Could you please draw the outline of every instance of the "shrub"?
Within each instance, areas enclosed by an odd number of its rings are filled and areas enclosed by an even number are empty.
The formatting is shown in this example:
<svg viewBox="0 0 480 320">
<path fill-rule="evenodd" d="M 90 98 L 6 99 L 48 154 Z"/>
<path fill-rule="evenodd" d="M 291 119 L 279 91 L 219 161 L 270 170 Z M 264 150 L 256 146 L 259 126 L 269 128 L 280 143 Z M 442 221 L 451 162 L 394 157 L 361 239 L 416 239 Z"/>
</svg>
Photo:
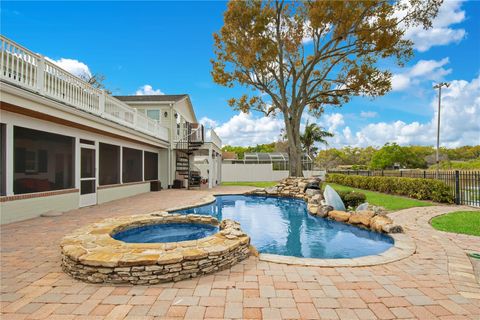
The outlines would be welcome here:
<svg viewBox="0 0 480 320">
<path fill-rule="evenodd" d="M 344 204 L 346 208 L 350 207 L 355 208 L 366 201 L 366 196 L 364 193 L 353 191 L 339 191 L 338 193 Z"/>
<path fill-rule="evenodd" d="M 442 181 L 432 179 L 412 178 L 395 177 L 373 176 L 343 175 L 345 174 L 327 174 L 327 182 L 368 190 L 405 196 L 421 200 L 430 200 L 435 202 L 450 203 L 454 203 L 454 198 L 453 193 L 450 188 Z"/>
</svg>

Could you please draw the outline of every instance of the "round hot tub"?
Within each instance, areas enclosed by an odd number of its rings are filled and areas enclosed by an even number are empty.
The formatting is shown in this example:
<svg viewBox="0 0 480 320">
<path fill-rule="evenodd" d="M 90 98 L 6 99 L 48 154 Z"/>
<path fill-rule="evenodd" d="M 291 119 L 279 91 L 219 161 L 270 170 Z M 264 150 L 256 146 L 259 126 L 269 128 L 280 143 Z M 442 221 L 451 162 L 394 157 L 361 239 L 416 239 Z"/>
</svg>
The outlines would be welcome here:
<svg viewBox="0 0 480 320">
<path fill-rule="evenodd" d="M 171 281 L 178 281 L 229 268 L 250 255 L 250 238 L 241 229 L 239 223 L 228 219 L 220 222 L 214 217 L 198 215 L 185 215 L 157 212 L 149 214 L 110 218 L 84 227 L 64 237 L 61 242 L 63 270 L 78 280 L 96 283 L 127 283 L 143 285 Z"/>
<path fill-rule="evenodd" d="M 161 243 L 185 241 L 196 240 L 210 236 L 218 232 L 219 230 L 218 226 L 208 224 L 194 223 L 170 223 L 166 224 L 155 224 L 132 228 L 113 234 L 112 237 L 117 240 L 129 243 Z"/>
</svg>

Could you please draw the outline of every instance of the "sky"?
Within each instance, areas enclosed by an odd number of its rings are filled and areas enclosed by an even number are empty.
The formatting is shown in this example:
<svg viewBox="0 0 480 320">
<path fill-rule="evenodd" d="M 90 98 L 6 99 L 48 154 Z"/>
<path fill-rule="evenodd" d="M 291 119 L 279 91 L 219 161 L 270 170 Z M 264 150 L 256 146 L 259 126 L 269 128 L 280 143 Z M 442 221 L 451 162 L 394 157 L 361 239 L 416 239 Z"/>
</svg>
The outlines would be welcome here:
<svg viewBox="0 0 480 320">
<path fill-rule="evenodd" d="M 214 83 L 210 74 L 213 55 L 213 33 L 219 31 L 222 25 L 226 2 L 219 1 L 167 2 L 45 2 L 1 1 L 1 34 L 30 49 L 45 56 L 74 74 L 104 74 L 106 87 L 118 95 L 153 94 L 190 94 L 199 121 L 214 128 L 225 144 L 245 146 L 272 142 L 278 139 L 284 126 L 281 117 L 267 118 L 258 113 L 242 114 L 226 105 L 229 98 L 239 96 L 248 90 L 242 87 L 226 88 Z M 356 97 L 340 108 L 328 107 L 319 119 L 304 113 L 302 123 L 314 121 L 336 135 L 328 141 L 330 147 L 357 146 L 381 146 L 389 141 L 404 145 L 434 145 L 436 141 L 438 92 L 431 87 L 437 82 L 446 81 L 451 85 L 442 91 L 441 130 L 441 145 L 449 147 L 480 144 L 480 22 L 480 1 L 445 1 L 431 29 L 407 29 L 405 36 L 415 42 L 414 56 L 403 69 L 386 61 L 384 66 L 393 73 L 392 90 L 383 97 L 372 99 Z"/>
</svg>

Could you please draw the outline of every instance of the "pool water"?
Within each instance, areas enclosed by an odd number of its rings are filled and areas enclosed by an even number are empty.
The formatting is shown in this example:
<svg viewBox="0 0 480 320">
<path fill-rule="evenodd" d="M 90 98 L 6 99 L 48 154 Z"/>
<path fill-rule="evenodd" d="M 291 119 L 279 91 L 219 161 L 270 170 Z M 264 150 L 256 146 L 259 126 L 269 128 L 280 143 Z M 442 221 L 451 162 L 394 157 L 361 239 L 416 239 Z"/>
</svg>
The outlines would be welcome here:
<svg viewBox="0 0 480 320">
<path fill-rule="evenodd" d="M 218 227 L 212 225 L 195 223 L 169 223 L 167 224 L 157 224 L 144 226 L 125 230 L 117 233 L 112 236 L 114 239 L 130 243 L 158 243 L 194 240 L 212 235 L 218 232 Z"/>
<path fill-rule="evenodd" d="M 207 205 L 176 211 L 176 213 L 210 215 L 216 217 L 219 221 L 223 219 L 231 219 L 239 222 L 242 228 L 251 238 L 252 245 L 260 252 L 290 256 L 312 258 L 351 258 L 370 255 L 375 255 L 385 251 L 393 245 L 393 239 L 389 236 L 346 224 L 310 215 L 307 211 L 306 203 L 302 200 L 289 198 L 236 195 L 217 196 L 215 202 Z"/>
</svg>

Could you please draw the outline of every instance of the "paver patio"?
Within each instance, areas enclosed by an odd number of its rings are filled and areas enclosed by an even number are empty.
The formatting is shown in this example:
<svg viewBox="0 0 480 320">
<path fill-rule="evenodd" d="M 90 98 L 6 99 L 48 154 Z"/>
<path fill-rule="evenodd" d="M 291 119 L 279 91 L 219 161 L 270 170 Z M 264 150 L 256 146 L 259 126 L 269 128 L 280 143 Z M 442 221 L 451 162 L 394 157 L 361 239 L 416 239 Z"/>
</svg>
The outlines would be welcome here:
<svg viewBox="0 0 480 320">
<path fill-rule="evenodd" d="M 439 206 L 407 209 L 390 214 L 398 222 L 405 226 L 408 234 L 413 237 L 417 245 L 416 253 L 404 260 L 372 267 L 338 268 L 302 267 L 263 262 L 251 257 L 230 269 L 202 277 L 180 282 L 146 286 L 88 284 L 73 279 L 61 271 L 59 243 L 63 235 L 79 227 L 107 217 L 144 213 L 194 203 L 210 193 L 238 193 L 251 189 L 244 187 L 219 187 L 211 191 L 166 190 L 156 193 L 149 193 L 96 206 L 71 211 L 59 217 L 37 218 L 1 226 L 1 293 L 0 297 L 1 319 L 193 319 L 201 318 L 220 319 L 406 319 L 480 319 L 480 288 L 465 251 L 480 251 L 480 237 L 450 234 L 434 230 L 427 222 L 435 215 L 469 208 L 449 206 Z"/>
</svg>

